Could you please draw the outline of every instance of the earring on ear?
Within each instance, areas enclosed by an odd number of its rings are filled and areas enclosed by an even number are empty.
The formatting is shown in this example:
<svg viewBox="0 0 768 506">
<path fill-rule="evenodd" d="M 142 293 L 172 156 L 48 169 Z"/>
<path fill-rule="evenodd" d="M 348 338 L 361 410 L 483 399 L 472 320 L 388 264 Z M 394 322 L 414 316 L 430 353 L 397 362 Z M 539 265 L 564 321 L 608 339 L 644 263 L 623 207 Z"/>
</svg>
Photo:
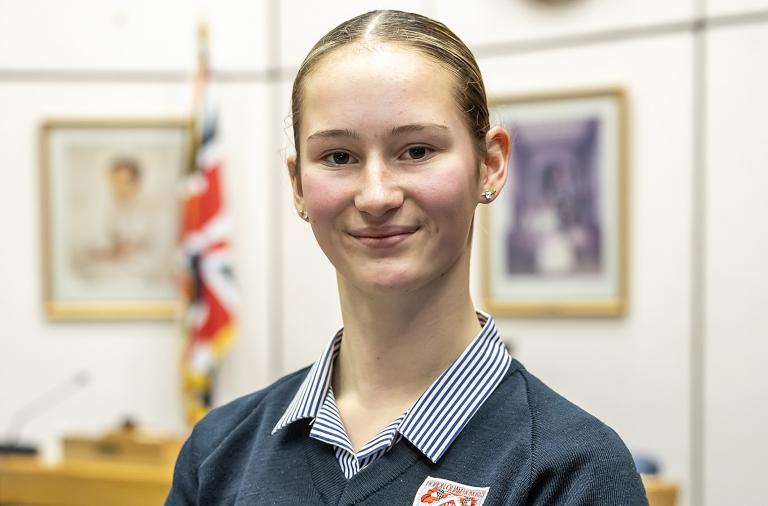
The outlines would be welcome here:
<svg viewBox="0 0 768 506">
<path fill-rule="evenodd" d="M 487 201 L 485 202 L 490 202 L 496 194 L 496 190 L 494 189 L 488 189 L 490 190 L 486 190 L 480 195 Z"/>
<path fill-rule="evenodd" d="M 301 212 L 299 214 L 302 219 L 307 222 L 309 222 L 309 217 L 307 212 L 305 208 L 303 208 Z"/>
</svg>

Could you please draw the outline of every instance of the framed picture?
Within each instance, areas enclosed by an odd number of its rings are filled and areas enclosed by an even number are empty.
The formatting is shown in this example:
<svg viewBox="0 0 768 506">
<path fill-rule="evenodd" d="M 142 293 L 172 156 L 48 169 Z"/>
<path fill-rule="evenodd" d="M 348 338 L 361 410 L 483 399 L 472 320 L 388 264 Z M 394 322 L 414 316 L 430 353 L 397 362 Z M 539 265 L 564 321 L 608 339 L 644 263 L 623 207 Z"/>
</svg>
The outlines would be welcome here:
<svg viewBox="0 0 768 506">
<path fill-rule="evenodd" d="M 627 164 L 626 97 L 620 88 L 588 90 L 501 98 L 492 102 L 492 112 L 513 138 L 508 182 L 496 201 L 483 209 L 482 294 L 486 308 L 495 314 L 513 316 L 618 316 L 625 312 L 627 305 Z"/>
<path fill-rule="evenodd" d="M 179 183 L 189 163 L 189 125 L 186 120 L 50 120 L 41 126 L 41 166 L 43 230 L 44 294 L 45 311 L 49 318 L 77 319 L 170 318 L 175 314 L 177 303 L 174 275 L 177 242 L 179 233 Z"/>
</svg>

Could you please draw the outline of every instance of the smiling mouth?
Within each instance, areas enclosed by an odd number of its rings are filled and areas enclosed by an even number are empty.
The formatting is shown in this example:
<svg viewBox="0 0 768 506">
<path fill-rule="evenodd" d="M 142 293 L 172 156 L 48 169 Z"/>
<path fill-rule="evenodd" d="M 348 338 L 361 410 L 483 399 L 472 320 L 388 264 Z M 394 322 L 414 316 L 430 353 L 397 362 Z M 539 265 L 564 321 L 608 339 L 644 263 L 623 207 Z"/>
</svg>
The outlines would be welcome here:
<svg viewBox="0 0 768 506">
<path fill-rule="evenodd" d="M 360 243 L 370 248 L 386 248 L 395 246 L 410 238 L 418 229 L 418 227 L 384 227 L 382 228 L 367 228 L 350 232 L 351 236 Z"/>
</svg>

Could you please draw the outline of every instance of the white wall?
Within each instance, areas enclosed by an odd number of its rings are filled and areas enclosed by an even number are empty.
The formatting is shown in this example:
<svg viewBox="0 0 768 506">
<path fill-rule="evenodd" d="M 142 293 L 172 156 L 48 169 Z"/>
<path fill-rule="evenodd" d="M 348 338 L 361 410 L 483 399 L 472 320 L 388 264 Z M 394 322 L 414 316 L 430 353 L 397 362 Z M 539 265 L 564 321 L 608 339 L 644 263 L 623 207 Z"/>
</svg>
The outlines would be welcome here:
<svg viewBox="0 0 768 506">
<path fill-rule="evenodd" d="M 56 69 L 162 71 L 188 71 L 195 66 L 196 25 L 204 18 L 211 29 L 211 52 L 216 56 L 216 68 L 220 70 L 248 70 L 263 69 L 269 64 L 267 46 L 264 42 L 267 31 L 267 1 L 224 0 L 217 2 L 211 0 L 169 1 L 137 0 L 69 0 L 62 2 L 51 0 L 0 0 L 0 32 L 2 39 L 0 46 L 0 61 L 3 69 L 51 70 Z"/>
<path fill-rule="evenodd" d="M 768 73 L 763 65 L 756 63 L 763 60 L 768 42 L 768 24 L 747 27 L 733 27 L 712 32 L 707 39 L 710 56 L 707 69 L 706 195 L 706 229 L 705 362 L 706 380 L 705 427 L 706 433 L 705 458 L 706 495 L 712 504 L 764 505 L 768 496 L 763 489 L 767 466 L 764 456 L 768 453 L 768 369 L 764 366 L 768 352 L 768 296 L 765 289 L 768 284 L 768 240 L 765 221 L 768 216 L 768 129 L 765 124 L 768 113 Z"/>
<path fill-rule="evenodd" d="M 768 0 L 708 0 L 707 14 L 736 16 L 729 26 L 709 28 L 703 36 L 685 29 L 704 5 L 692 0 L 581 0 L 558 6 L 526 1 L 489 0 L 472 4 L 423 0 L 419 2 L 327 2 L 165 1 L 34 0 L 25 2 L 0 1 L 0 169 L 7 184 L 0 186 L 0 216 L 6 217 L 0 277 L 7 285 L 0 293 L 0 435 L 17 406 L 81 368 L 92 372 L 92 384 L 28 426 L 26 434 L 50 444 L 63 432 L 106 430 L 128 412 L 148 424 L 171 430 L 184 430 L 178 396 L 178 354 L 182 342 L 171 322 L 48 322 L 41 311 L 41 255 L 37 127 L 47 117 L 161 117 L 185 115 L 190 104 L 196 21 L 203 16 L 210 22 L 212 60 L 218 72 L 227 195 L 235 224 L 235 265 L 242 296 L 241 336 L 225 363 L 217 391 L 220 403 L 269 383 L 276 375 L 309 364 L 340 324 L 334 273 L 290 203 L 289 183 L 280 161 L 292 143 L 287 122 L 291 75 L 310 46 L 328 29 L 352 15 L 379 6 L 413 9 L 445 21 L 476 50 L 490 95 L 608 85 L 623 85 L 629 97 L 630 195 L 630 308 L 625 318 L 562 320 L 500 319 L 500 326 L 529 370 L 618 430 L 630 448 L 658 455 L 668 476 L 682 484 L 682 504 L 759 504 L 765 468 L 768 378 L 760 360 L 768 351 L 768 327 L 760 288 L 768 282 L 762 219 L 768 211 L 761 189 L 768 184 L 765 175 L 768 72 L 761 63 L 768 40 Z M 694 463 L 698 452 L 703 456 L 703 474 Z M 697 231 L 704 232 L 703 249 L 698 249 Z M 701 370 L 703 385 L 691 383 Z"/>
<path fill-rule="evenodd" d="M 572 37 L 606 31 L 636 29 L 685 21 L 692 15 L 693 0 L 648 0 L 641 2 L 634 0 L 579 0 L 561 3 L 528 1 L 487 0 L 470 7 L 460 2 L 434 2 L 435 16 L 454 30 L 467 44 L 484 46 L 545 39 L 555 37 Z"/>
</svg>

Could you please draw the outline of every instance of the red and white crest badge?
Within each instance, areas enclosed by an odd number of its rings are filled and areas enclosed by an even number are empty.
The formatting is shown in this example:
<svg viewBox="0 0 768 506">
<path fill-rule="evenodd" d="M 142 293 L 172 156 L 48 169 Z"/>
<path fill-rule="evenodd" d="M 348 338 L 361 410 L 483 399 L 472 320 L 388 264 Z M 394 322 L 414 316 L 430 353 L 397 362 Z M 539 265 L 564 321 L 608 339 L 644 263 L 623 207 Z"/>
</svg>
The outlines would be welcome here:
<svg viewBox="0 0 768 506">
<path fill-rule="evenodd" d="M 418 490 L 413 502 L 413 506 L 483 506 L 490 487 L 474 487 L 438 478 L 427 477 Z"/>
</svg>

